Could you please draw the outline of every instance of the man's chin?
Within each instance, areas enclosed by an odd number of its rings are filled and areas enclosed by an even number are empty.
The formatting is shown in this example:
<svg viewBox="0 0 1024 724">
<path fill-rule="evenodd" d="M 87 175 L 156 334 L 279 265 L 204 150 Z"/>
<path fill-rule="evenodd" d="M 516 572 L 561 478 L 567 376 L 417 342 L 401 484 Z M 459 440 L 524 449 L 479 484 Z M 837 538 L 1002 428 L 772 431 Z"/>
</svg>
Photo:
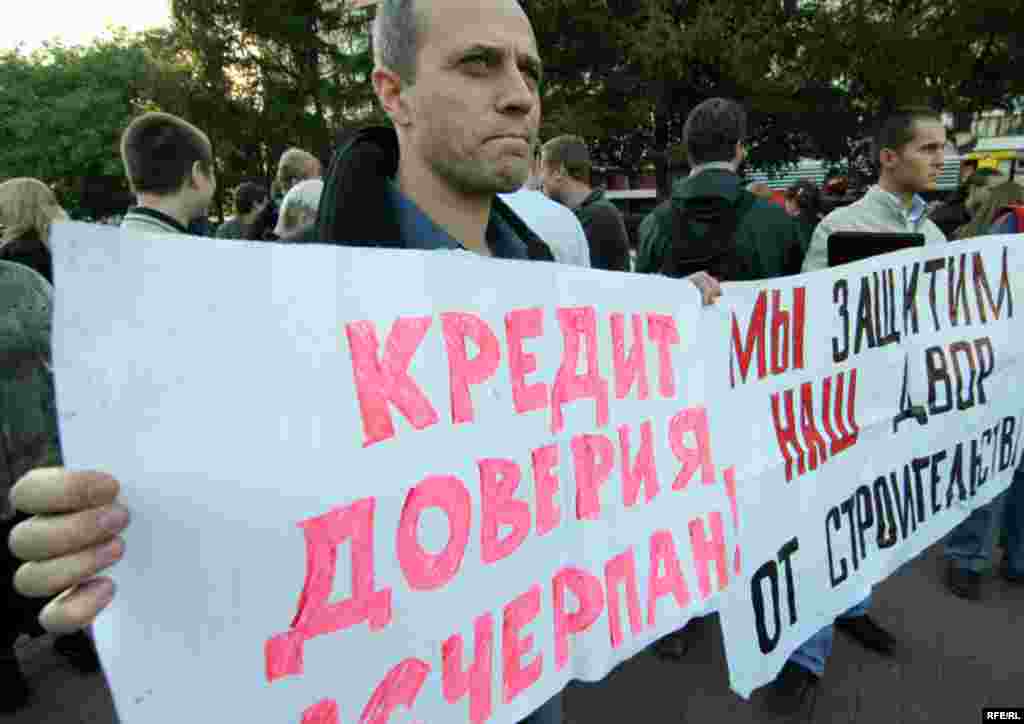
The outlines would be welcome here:
<svg viewBox="0 0 1024 724">
<path fill-rule="evenodd" d="M 517 169 L 504 169 L 494 174 L 495 193 L 511 193 L 519 190 L 525 185 L 529 177 L 528 168 L 521 171 Z"/>
</svg>

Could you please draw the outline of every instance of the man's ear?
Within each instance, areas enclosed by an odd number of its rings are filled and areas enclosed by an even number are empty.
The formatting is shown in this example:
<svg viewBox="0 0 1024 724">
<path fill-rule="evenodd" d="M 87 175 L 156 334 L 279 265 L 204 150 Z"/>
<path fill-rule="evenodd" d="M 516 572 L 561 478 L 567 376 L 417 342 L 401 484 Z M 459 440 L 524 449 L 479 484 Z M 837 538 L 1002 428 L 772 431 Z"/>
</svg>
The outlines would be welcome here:
<svg viewBox="0 0 1024 724">
<path fill-rule="evenodd" d="M 880 149 L 879 158 L 880 168 L 886 168 L 892 166 L 899 160 L 899 154 L 894 150 L 887 148 Z"/>
<path fill-rule="evenodd" d="M 383 109 L 397 126 L 408 125 L 411 116 L 407 101 L 403 95 L 404 85 L 398 74 L 386 68 L 379 66 L 373 70 L 372 79 L 376 94 Z"/>
<path fill-rule="evenodd" d="M 742 141 L 738 141 L 736 146 L 735 163 L 737 167 L 743 164 L 747 157 L 747 151 Z"/>
<path fill-rule="evenodd" d="M 200 161 L 194 161 L 188 181 L 188 185 L 198 190 L 199 184 L 199 177 L 207 178 L 207 174 L 203 170 L 202 165 Z"/>
</svg>

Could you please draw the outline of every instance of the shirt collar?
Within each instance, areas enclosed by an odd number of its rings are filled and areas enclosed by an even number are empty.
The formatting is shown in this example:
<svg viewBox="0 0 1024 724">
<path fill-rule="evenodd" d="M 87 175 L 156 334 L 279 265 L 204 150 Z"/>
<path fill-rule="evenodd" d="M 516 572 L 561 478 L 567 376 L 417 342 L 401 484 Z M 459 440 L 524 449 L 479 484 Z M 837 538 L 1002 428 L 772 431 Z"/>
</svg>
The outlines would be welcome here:
<svg viewBox="0 0 1024 724">
<path fill-rule="evenodd" d="M 872 188 L 880 197 L 885 199 L 892 206 L 912 225 L 916 226 L 926 214 L 927 210 L 927 204 L 919 194 L 914 194 L 912 198 L 910 207 L 908 208 L 900 197 L 884 189 L 880 185 L 876 185 Z"/>
<path fill-rule="evenodd" d="M 719 162 L 711 162 L 695 166 L 691 171 L 689 175 L 692 177 L 704 171 L 711 170 L 724 170 L 735 173 L 735 169 L 732 162 L 727 162 L 721 161 Z"/>
<path fill-rule="evenodd" d="M 183 234 L 189 234 L 188 228 L 184 226 L 176 219 L 158 210 L 146 207 L 137 206 L 129 209 L 128 213 L 139 216 L 146 216 L 156 220 L 165 225 L 171 227 L 176 231 Z"/>
<path fill-rule="evenodd" d="M 403 245 L 407 248 L 429 250 L 443 249 L 466 250 L 463 245 L 429 217 L 411 198 L 401 192 L 394 180 L 390 179 L 387 186 L 389 195 L 398 215 L 398 222 L 401 232 Z M 492 201 L 492 209 L 486 232 L 486 239 L 488 246 L 495 257 L 523 259 L 527 258 L 527 247 L 510 226 L 496 213 Z"/>
</svg>

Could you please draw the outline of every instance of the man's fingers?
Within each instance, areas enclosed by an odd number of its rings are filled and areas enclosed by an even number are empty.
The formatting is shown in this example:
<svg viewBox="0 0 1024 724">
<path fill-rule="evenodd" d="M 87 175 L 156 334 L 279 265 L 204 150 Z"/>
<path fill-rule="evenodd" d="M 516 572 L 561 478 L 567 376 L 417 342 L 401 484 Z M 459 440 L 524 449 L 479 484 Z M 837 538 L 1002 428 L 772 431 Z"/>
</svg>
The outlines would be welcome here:
<svg viewBox="0 0 1024 724">
<path fill-rule="evenodd" d="M 702 296 L 702 301 L 705 306 L 712 304 L 722 293 L 720 284 L 715 278 L 705 272 L 698 272 L 687 277 L 698 289 Z"/>
<path fill-rule="evenodd" d="M 123 558 L 125 545 L 122 539 L 115 538 L 101 545 L 58 558 L 31 562 L 21 565 L 15 575 L 14 582 L 16 590 L 26 597 L 39 598 L 53 596 L 83 583 Z"/>
<path fill-rule="evenodd" d="M 119 493 L 119 485 L 116 479 L 106 474 L 92 471 L 72 472 L 62 468 L 40 468 L 31 471 L 21 478 L 11 491 L 11 501 L 18 510 L 28 514 L 50 514 L 72 512 L 98 507 L 112 503 Z"/>
<path fill-rule="evenodd" d="M 10 547 L 15 556 L 26 561 L 44 561 L 82 552 L 107 542 L 124 530 L 130 519 L 128 510 L 122 505 L 115 503 L 101 508 L 94 508 L 75 513 L 60 515 L 37 515 L 17 525 L 10 534 Z"/>
<path fill-rule="evenodd" d="M 49 603 L 40 613 L 39 622 L 48 631 L 59 634 L 78 631 L 92 623 L 100 612 L 109 605 L 113 597 L 115 588 L 113 582 L 107 578 L 97 578 L 66 592 Z"/>
</svg>

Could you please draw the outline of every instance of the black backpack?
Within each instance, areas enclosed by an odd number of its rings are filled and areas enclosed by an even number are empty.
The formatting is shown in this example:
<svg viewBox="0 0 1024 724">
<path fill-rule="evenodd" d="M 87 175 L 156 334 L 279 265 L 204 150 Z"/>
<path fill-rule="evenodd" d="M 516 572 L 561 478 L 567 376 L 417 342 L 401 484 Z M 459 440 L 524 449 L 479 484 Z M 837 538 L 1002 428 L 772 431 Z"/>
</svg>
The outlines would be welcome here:
<svg viewBox="0 0 1024 724">
<path fill-rule="evenodd" d="M 660 272 L 664 275 L 675 278 L 682 278 L 702 270 L 722 281 L 742 279 L 745 267 L 736 250 L 736 233 L 740 220 L 755 203 L 756 197 L 742 189 L 734 204 L 727 206 L 717 223 L 709 227 L 703 238 L 697 239 L 690 234 L 694 220 L 691 212 L 682 204 L 672 204 L 671 216 L 672 226 L 672 244 L 665 254 Z"/>
</svg>

